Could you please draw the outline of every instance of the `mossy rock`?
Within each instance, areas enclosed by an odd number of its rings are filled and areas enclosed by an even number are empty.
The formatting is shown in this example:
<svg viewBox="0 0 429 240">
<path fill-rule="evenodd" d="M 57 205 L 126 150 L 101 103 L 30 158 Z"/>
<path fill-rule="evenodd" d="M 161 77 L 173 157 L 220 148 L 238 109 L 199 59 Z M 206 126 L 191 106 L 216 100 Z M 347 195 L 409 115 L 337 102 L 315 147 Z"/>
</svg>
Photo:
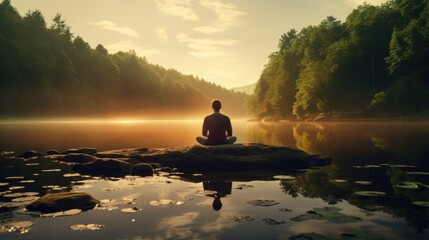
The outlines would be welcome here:
<svg viewBox="0 0 429 240">
<path fill-rule="evenodd" d="M 72 209 L 76 209 L 87 210 L 92 209 L 100 202 L 89 194 L 82 192 L 63 192 L 59 193 L 54 193 L 48 194 L 44 196 L 33 202 L 25 207 L 29 210 L 44 213 L 50 213 L 62 211 L 66 211 Z"/>
</svg>

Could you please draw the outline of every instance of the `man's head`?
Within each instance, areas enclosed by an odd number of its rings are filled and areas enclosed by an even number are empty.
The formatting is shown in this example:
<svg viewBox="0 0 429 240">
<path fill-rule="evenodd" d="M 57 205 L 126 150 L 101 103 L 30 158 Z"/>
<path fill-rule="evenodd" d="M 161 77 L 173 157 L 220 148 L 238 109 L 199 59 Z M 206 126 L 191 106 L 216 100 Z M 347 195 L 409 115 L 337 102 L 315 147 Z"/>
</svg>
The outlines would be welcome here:
<svg viewBox="0 0 429 240">
<path fill-rule="evenodd" d="M 212 101 L 212 107 L 215 112 L 219 112 L 219 111 L 221 108 L 221 104 L 220 100 L 216 99 Z"/>
</svg>

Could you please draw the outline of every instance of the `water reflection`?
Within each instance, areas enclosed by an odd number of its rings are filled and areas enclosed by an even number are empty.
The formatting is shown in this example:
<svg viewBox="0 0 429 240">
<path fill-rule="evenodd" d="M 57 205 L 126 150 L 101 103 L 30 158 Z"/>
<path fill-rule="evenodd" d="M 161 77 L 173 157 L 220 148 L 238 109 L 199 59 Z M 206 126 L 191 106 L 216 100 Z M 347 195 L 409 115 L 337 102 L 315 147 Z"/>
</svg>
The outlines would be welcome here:
<svg viewBox="0 0 429 240">
<path fill-rule="evenodd" d="M 228 181 L 204 181 L 203 184 L 204 191 L 210 192 L 205 196 L 213 197 L 214 199 L 212 205 L 213 210 L 218 211 L 222 208 L 222 205 L 221 198 L 231 194 L 232 188 L 232 182 Z"/>
</svg>

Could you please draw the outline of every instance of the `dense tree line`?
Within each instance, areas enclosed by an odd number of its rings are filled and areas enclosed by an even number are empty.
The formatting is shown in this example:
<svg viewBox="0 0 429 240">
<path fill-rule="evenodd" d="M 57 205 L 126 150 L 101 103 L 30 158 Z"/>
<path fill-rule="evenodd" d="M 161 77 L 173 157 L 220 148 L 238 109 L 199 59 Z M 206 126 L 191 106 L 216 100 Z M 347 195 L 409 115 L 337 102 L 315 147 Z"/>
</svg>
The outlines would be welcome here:
<svg viewBox="0 0 429 240">
<path fill-rule="evenodd" d="M 248 105 L 251 112 L 260 118 L 282 118 L 286 117 L 307 118 L 323 113 L 339 116 L 385 116 L 413 114 L 429 109 L 429 0 L 392 0 L 379 6 L 364 4 L 353 10 L 343 23 L 330 15 L 318 25 L 305 27 L 299 32 L 293 29 L 280 37 L 278 50 L 269 56 L 269 60 L 262 73 Z"/>
<path fill-rule="evenodd" d="M 62 116 L 127 113 L 132 114 L 147 114 L 154 111 L 165 114 L 181 112 L 185 115 L 199 111 L 210 111 L 210 101 L 214 98 L 218 98 L 225 102 L 225 110 L 234 115 L 245 114 L 244 108 L 246 95 L 242 93 L 237 93 L 194 76 L 182 74 L 175 70 L 148 63 L 146 59 L 138 56 L 133 51 L 111 54 L 100 44 L 94 49 L 79 36 L 75 37 L 59 14 L 53 19 L 53 23 L 49 27 L 40 11 L 30 11 L 22 17 L 8 0 L 4 0 L 0 5 L 0 116 L 6 117 L 21 116 Z"/>
</svg>

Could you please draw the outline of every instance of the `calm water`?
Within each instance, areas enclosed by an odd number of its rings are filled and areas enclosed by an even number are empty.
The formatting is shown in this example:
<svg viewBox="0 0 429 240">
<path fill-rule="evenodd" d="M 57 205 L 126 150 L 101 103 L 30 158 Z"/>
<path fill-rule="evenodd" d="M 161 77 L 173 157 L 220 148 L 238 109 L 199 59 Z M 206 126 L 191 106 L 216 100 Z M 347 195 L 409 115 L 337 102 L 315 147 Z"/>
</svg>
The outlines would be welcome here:
<svg viewBox="0 0 429 240">
<path fill-rule="evenodd" d="M 0 174 L 0 201 L 2 206 L 13 204 L 20 205 L 20 201 L 10 197 L 11 193 L 37 192 L 40 196 L 48 192 L 69 191 L 84 191 L 105 202 L 108 207 L 95 209 L 71 216 L 57 217 L 40 217 L 30 214 L 20 207 L 12 211 L 0 207 L 1 239 L 49 239 L 53 238 L 70 239 L 285 239 L 305 233 L 313 233 L 322 235 L 329 239 L 428 239 L 429 207 L 420 206 L 415 203 L 429 201 L 429 137 L 429 123 L 250 123 L 243 121 L 233 121 L 234 131 L 240 142 L 254 142 L 299 148 L 309 153 L 333 157 L 333 164 L 322 168 L 284 174 L 295 176 L 294 180 L 283 180 L 249 175 L 243 180 L 235 173 L 224 172 L 221 176 L 209 176 L 217 182 L 201 182 L 197 176 L 178 173 L 165 173 L 145 178 L 127 177 L 119 179 L 97 178 L 86 176 L 66 175 L 73 173 L 68 166 L 49 160 L 24 160 L 2 158 Z M 200 121 L 152 121 L 154 122 L 66 123 L 0 124 L 0 150 L 20 152 L 31 149 L 44 152 L 50 149 L 62 150 L 87 146 L 96 147 L 99 151 L 124 148 L 176 146 L 194 144 L 194 137 L 200 133 Z M 20 221 L 33 222 L 27 233 L 5 232 L 4 225 Z M 69 226 L 88 223 L 100 224 L 105 227 L 95 231 L 72 231 Z M 269 200 L 270 206 L 255 206 L 255 200 Z M 362 191 L 375 191 L 382 196 L 362 196 Z M 168 199 L 166 205 L 156 206 L 155 200 Z M 120 210 L 134 207 L 140 211 L 129 213 Z M 220 196 L 221 208 L 219 201 L 214 198 L 215 193 Z"/>
</svg>

